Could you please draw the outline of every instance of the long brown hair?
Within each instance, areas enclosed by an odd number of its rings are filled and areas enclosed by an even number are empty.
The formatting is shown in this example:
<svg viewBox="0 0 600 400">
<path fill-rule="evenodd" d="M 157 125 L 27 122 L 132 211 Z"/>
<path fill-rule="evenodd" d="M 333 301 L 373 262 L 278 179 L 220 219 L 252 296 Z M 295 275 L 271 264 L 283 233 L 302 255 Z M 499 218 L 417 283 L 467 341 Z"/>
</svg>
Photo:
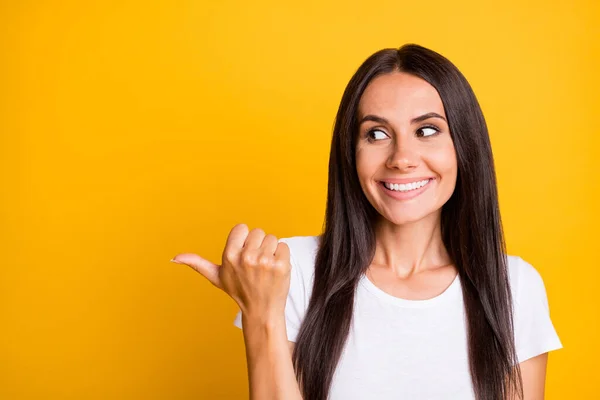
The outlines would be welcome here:
<svg viewBox="0 0 600 400">
<path fill-rule="evenodd" d="M 374 223 L 378 214 L 363 193 L 357 177 L 355 156 L 358 103 L 367 85 L 377 76 L 396 71 L 412 74 L 428 82 L 438 91 L 444 106 L 457 157 L 458 175 L 454 192 L 442 209 L 441 220 L 443 241 L 460 276 L 467 320 L 470 372 L 476 397 L 480 400 L 503 400 L 514 394 L 522 395 L 522 383 L 514 345 L 512 303 L 497 192 L 494 164 L 487 127 L 479 104 L 467 80 L 449 60 L 436 52 L 415 44 L 407 44 L 398 49 L 383 49 L 370 56 L 358 69 L 345 89 L 337 114 L 331 143 L 325 223 L 315 263 L 314 285 L 308 308 L 299 333 L 293 355 L 294 365 L 304 400 L 326 400 L 335 370 L 347 339 L 352 318 L 355 291 L 360 278 L 365 273 L 373 258 L 375 250 Z"/>
</svg>

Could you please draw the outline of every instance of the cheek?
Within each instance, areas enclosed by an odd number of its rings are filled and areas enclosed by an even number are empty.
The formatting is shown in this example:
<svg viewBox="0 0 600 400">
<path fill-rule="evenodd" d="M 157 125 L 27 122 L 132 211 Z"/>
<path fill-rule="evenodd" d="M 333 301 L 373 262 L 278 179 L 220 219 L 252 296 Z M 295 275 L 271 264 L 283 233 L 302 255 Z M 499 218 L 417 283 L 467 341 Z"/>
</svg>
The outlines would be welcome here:
<svg viewBox="0 0 600 400">
<path fill-rule="evenodd" d="M 437 171 L 441 178 L 441 187 L 442 191 L 440 194 L 442 202 L 446 202 L 450 198 L 456 187 L 457 171 L 457 163 L 454 148 L 451 149 L 439 155 L 436 161 L 438 170 Z"/>
<path fill-rule="evenodd" d="M 437 148 L 433 151 L 429 153 L 429 163 L 432 169 L 433 169 L 443 177 L 450 178 L 455 177 L 457 172 L 457 163 L 455 150 L 451 141 L 450 141 L 444 145 Z"/>
<path fill-rule="evenodd" d="M 364 150 L 358 150 L 356 153 L 356 164 L 357 174 L 361 182 L 367 179 L 374 174 L 377 167 L 375 160 L 374 154 L 369 154 L 373 152 L 371 152 Z"/>
<path fill-rule="evenodd" d="M 436 201 L 446 202 L 453 193 L 456 186 L 457 170 L 457 164 L 456 155 L 454 147 L 451 142 L 432 151 L 428 152 L 427 164 L 432 171 L 440 177 L 440 181 L 436 195 Z"/>
<path fill-rule="evenodd" d="M 356 156 L 356 167 L 359 184 L 361 187 L 363 193 L 371 203 L 374 200 L 372 196 L 373 189 L 372 185 L 373 179 L 380 167 L 377 154 L 372 151 L 363 150 L 361 151 L 357 151 Z"/>
</svg>

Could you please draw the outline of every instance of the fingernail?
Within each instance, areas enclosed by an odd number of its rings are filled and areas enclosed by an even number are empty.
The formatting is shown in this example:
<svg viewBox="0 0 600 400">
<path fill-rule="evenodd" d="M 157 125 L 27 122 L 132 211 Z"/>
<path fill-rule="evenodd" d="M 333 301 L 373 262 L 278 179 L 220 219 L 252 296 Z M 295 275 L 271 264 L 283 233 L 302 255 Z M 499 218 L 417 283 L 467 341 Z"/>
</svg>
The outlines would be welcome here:
<svg viewBox="0 0 600 400">
<path fill-rule="evenodd" d="M 183 263 L 178 261 L 174 259 L 172 259 L 169 261 L 177 264 L 183 264 Z"/>
</svg>

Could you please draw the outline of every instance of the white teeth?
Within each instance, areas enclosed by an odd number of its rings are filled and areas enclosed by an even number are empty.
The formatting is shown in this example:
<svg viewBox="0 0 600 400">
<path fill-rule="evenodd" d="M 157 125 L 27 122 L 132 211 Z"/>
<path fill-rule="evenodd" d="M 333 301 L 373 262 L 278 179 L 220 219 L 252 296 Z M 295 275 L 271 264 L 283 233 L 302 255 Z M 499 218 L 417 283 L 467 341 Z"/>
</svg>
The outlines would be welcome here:
<svg viewBox="0 0 600 400">
<path fill-rule="evenodd" d="M 418 182 L 414 182 L 406 184 L 390 184 L 386 182 L 384 182 L 384 186 L 388 189 L 396 191 L 404 192 L 417 189 L 422 187 L 426 185 L 429 181 L 429 179 L 425 180 L 419 181 Z"/>
</svg>

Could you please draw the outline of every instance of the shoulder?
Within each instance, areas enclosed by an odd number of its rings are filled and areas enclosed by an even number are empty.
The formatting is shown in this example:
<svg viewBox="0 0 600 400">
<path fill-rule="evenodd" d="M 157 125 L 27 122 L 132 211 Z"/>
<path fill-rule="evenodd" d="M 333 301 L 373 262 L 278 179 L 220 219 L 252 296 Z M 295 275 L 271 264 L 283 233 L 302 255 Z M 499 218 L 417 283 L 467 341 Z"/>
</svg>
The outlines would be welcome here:
<svg viewBox="0 0 600 400">
<path fill-rule="evenodd" d="M 541 274 L 538 271 L 533 265 L 529 263 L 519 256 L 513 255 L 507 255 L 507 263 L 511 285 L 514 283 L 516 285 L 538 283 L 542 280 Z"/>
<path fill-rule="evenodd" d="M 545 286 L 543 279 L 539 271 L 531 264 L 519 256 L 511 255 L 507 255 L 507 263 L 509 276 L 509 280 L 514 302 L 518 304 L 529 299 L 535 299 L 539 301 L 547 302 Z"/>
</svg>

